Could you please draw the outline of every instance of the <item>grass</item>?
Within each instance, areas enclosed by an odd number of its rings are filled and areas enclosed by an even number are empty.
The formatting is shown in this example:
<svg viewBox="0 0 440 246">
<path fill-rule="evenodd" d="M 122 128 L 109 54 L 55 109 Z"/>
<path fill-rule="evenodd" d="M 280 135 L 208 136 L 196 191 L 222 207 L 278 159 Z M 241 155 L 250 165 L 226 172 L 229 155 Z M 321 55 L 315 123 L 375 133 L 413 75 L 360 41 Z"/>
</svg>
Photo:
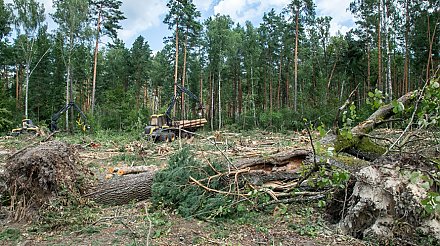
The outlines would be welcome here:
<svg viewBox="0 0 440 246">
<path fill-rule="evenodd" d="M 0 232 L 0 241 L 18 241 L 22 238 L 20 230 L 15 228 L 7 228 Z"/>
</svg>

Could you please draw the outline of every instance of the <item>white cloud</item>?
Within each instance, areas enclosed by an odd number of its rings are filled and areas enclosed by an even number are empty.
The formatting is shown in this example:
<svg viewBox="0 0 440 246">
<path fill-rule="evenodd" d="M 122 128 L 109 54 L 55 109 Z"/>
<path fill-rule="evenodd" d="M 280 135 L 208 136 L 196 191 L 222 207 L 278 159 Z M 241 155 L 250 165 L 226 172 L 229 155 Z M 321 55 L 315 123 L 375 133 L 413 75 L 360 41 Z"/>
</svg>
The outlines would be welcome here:
<svg viewBox="0 0 440 246">
<path fill-rule="evenodd" d="M 264 12 L 268 12 L 273 8 L 278 12 L 292 1 L 288 0 L 273 0 L 269 1 L 265 0 L 220 0 L 214 8 L 214 14 L 223 14 L 228 15 L 235 21 L 243 24 L 246 20 L 250 20 L 254 22 L 254 24 L 260 22 Z M 332 16 L 331 29 L 331 34 L 334 35 L 339 31 L 344 34 L 354 25 L 354 18 L 350 12 L 348 11 L 349 5 L 352 0 L 315 0 L 317 14 L 320 16 Z"/>
<path fill-rule="evenodd" d="M 214 0 L 194 0 L 193 2 L 199 11 L 208 11 L 210 8 L 212 4 L 212 1 Z"/>
<path fill-rule="evenodd" d="M 233 20 L 242 24 L 247 20 L 256 21 L 260 21 L 264 13 L 269 11 L 273 8 L 278 11 L 279 11 L 288 4 L 291 0 L 274 0 L 270 1 L 264 0 L 220 0 L 214 8 L 214 14 L 220 14 L 229 15 Z"/>
<path fill-rule="evenodd" d="M 122 40 L 131 40 L 142 33 L 150 28 L 158 26 L 162 23 L 163 16 L 169 10 L 166 6 L 166 0 L 146 0 L 142 1 L 136 0 L 124 0 L 121 9 L 124 13 L 127 19 L 121 22 L 123 29 L 118 32 L 119 36 Z"/>
<path fill-rule="evenodd" d="M 339 31 L 343 34 L 349 31 L 354 24 L 354 18 L 350 11 L 348 10 L 351 0 L 316 0 L 317 12 L 320 15 L 327 16 L 331 16 L 332 18 L 330 32 L 333 35 Z"/>
</svg>

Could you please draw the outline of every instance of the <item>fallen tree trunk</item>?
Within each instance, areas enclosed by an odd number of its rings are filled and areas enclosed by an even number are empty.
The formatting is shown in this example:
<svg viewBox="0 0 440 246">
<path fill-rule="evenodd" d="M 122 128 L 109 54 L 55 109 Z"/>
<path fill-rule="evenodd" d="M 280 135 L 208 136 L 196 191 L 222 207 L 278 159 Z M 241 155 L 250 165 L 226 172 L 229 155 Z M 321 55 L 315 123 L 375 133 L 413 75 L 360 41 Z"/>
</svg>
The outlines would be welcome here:
<svg viewBox="0 0 440 246">
<path fill-rule="evenodd" d="M 90 199 L 98 203 L 108 205 L 120 205 L 127 204 L 133 201 L 141 201 L 150 198 L 151 194 L 151 187 L 153 183 L 153 179 L 157 169 L 151 171 L 133 175 L 126 175 L 118 177 L 106 182 L 102 183 L 85 196 L 85 197 Z"/>
<path fill-rule="evenodd" d="M 366 120 L 358 124 L 358 125 L 351 129 L 350 134 L 345 134 L 339 133 L 335 145 L 335 150 L 338 152 L 345 152 L 353 155 L 357 157 L 371 161 L 375 159 L 386 152 L 386 149 L 372 142 L 366 135 L 382 124 L 389 122 L 389 119 L 397 113 L 393 112 L 394 107 L 391 103 L 381 107 L 376 111 Z M 413 91 L 408 93 L 397 99 L 397 102 L 402 104 L 406 107 L 410 105 L 414 100 L 417 92 Z"/>
<path fill-rule="evenodd" d="M 239 182 L 245 180 L 256 185 L 260 185 L 274 180 L 287 181 L 298 179 L 299 175 L 297 171 L 301 168 L 302 163 L 312 151 L 305 149 L 296 149 L 291 151 L 281 152 L 268 157 L 251 158 L 239 160 L 235 163 L 236 171 L 230 173 L 218 174 L 217 177 L 224 176 L 232 176 L 240 174 L 237 178 Z M 112 169 L 112 172 L 116 172 L 125 174 L 131 172 L 135 172 L 144 171 L 138 174 L 123 175 L 112 179 L 99 185 L 84 197 L 86 197 L 100 204 L 117 205 L 126 204 L 134 200 L 139 201 L 148 199 L 151 195 L 151 188 L 154 176 L 159 169 L 158 167 L 149 167 L 142 166 L 138 167 L 128 167 L 116 169 Z"/>
<path fill-rule="evenodd" d="M 311 153 L 310 149 L 296 149 L 291 151 L 281 152 L 277 153 L 271 156 L 266 157 L 262 157 L 248 158 L 240 160 L 235 163 L 235 167 L 238 169 L 251 168 L 251 170 L 271 170 L 276 169 L 282 166 L 291 165 L 291 166 L 287 168 L 293 168 L 300 165 Z"/>
</svg>

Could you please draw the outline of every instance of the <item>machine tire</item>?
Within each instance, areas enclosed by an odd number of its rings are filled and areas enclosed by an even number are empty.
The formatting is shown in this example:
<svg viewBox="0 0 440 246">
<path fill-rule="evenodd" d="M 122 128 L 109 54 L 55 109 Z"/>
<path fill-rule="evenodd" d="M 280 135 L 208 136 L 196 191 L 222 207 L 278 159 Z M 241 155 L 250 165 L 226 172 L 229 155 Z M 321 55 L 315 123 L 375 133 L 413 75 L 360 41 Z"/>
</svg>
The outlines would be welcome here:
<svg viewBox="0 0 440 246">
<path fill-rule="evenodd" d="M 169 142 L 173 142 L 175 139 L 176 138 L 175 133 L 171 132 L 168 134 L 168 136 L 169 140 L 168 138 Z"/>
<path fill-rule="evenodd" d="M 163 133 L 161 133 L 161 135 L 159 137 L 159 141 L 163 142 L 167 141 L 167 134 Z"/>
</svg>

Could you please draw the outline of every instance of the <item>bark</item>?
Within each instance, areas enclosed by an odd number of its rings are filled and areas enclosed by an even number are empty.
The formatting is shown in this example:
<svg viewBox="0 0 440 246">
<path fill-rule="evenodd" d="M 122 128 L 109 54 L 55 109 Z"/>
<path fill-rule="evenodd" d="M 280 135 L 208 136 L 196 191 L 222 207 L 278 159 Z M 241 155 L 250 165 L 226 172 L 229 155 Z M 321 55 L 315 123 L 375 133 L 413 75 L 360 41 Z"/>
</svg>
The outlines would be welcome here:
<svg viewBox="0 0 440 246">
<path fill-rule="evenodd" d="M 296 32 L 295 41 L 295 45 L 294 72 L 294 111 L 297 112 L 297 107 L 298 81 L 298 42 L 299 36 L 298 38 L 299 32 L 299 8 L 296 13 L 296 27 L 295 34 Z"/>
<path fill-rule="evenodd" d="M 389 102 L 391 102 L 393 98 L 393 91 L 391 71 L 391 62 L 390 41 L 390 30 L 389 25 L 390 27 L 389 20 L 389 14 L 390 16 L 389 9 L 389 1 L 387 1 L 384 11 L 385 27 L 386 50 L 387 54 L 387 79 L 386 83 L 387 83 L 388 98 Z"/>
<path fill-rule="evenodd" d="M 284 166 L 295 163 L 298 164 L 305 160 L 307 156 L 312 152 L 307 149 L 296 149 L 291 151 L 281 152 L 273 155 L 269 157 L 259 157 L 242 159 L 236 162 L 235 165 L 238 169 L 250 168 L 252 170 L 273 170 L 273 168 Z"/>
<path fill-rule="evenodd" d="M 176 23 L 176 34 L 175 39 L 176 37 L 176 42 L 175 49 L 176 47 L 175 59 L 174 84 L 174 97 L 178 96 L 177 95 L 177 90 L 178 72 L 178 64 L 179 54 L 178 33 L 179 21 L 177 18 Z M 176 113 L 175 106 L 174 105 L 173 115 L 175 118 L 175 111 Z"/>
<path fill-rule="evenodd" d="M 99 39 L 101 20 L 101 13 L 102 5 L 101 5 L 98 13 L 98 17 L 97 28 L 96 39 L 94 55 L 94 64 L 93 73 L 92 92 L 91 112 L 92 116 L 94 112 L 95 100 L 95 95 L 96 83 L 97 69 L 98 53 L 99 43 Z"/>
<path fill-rule="evenodd" d="M 381 61 L 382 63 L 381 46 L 381 23 L 382 17 L 381 19 L 382 4 L 382 0 L 379 0 L 379 8 L 378 13 L 379 11 L 378 29 L 378 81 L 377 86 L 381 91 L 382 89 L 382 82 L 381 80 L 382 76 L 381 71 L 382 73 L 382 66 Z"/>
<path fill-rule="evenodd" d="M 134 175 L 125 175 L 120 177 L 101 184 L 91 192 L 84 196 L 98 203 L 108 205 L 120 205 L 127 204 L 133 201 L 140 201 L 145 200 L 151 197 L 151 188 L 156 171 L 152 171 Z"/>
<path fill-rule="evenodd" d="M 366 135 L 395 115 L 393 111 L 393 107 L 390 103 L 380 108 L 371 115 L 370 115 L 368 119 L 358 124 L 358 125 L 351 129 L 350 133 L 350 137 L 344 136 L 340 134 L 338 136 L 335 144 L 335 148 L 338 153 L 342 151 L 347 152 L 361 158 L 368 160 L 373 160 L 385 153 L 385 149 L 375 144 L 368 139 L 365 135 Z M 416 92 L 409 92 L 398 99 L 397 102 L 400 102 L 406 107 L 413 102 L 416 94 Z"/>
<path fill-rule="evenodd" d="M 404 74 L 404 81 L 403 92 L 401 93 L 407 93 L 409 90 L 409 37 L 410 27 L 409 8 L 409 0 L 406 0 L 405 3 L 405 16 L 406 20 L 405 27 L 406 25 L 405 38 L 405 55 Z"/>
<path fill-rule="evenodd" d="M 182 81 L 182 87 L 185 87 L 186 73 L 186 64 L 187 54 L 188 36 L 188 25 L 187 28 L 185 37 L 184 52 L 183 64 Z M 183 119 L 186 119 L 185 100 L 184 102 L 185 94 L 183 91 L 181 94 L 181 104 L 182 110 L 181 114 Z"/>
</svg>

